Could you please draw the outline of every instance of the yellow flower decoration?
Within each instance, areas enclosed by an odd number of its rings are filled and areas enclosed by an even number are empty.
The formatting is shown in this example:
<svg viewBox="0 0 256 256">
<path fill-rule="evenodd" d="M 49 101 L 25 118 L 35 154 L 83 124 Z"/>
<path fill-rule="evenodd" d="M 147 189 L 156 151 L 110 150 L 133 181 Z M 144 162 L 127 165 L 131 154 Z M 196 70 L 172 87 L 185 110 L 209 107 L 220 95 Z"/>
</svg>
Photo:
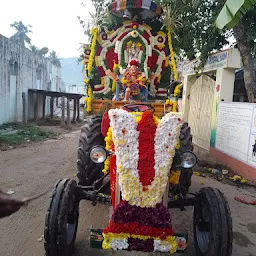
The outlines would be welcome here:
<svg viewBox="0 0 256 256">
<path fill-rule="evenodd" d="M 87 84 L 89 84 L 90 80 L 88 79 L 90 78 L 93 66 L 94 58 L 95 54 L 95 50 L 97 41 L 98 28 L 94 28 L 93 27 L 92 32 L 93 37 L 91 46 L 90 50 L 90 54 L 88 64 L 86 69 L 87 69 L 88 78 L 87 78 L 83 81 Z M 86 112 L 89 113 L 92 111 L 92 100 L 93 94 L 91 86 L 88 85 L 87 90 L 87 98 L 85 99 L 86 105 Z"/>
<path fill-rule="evenodd" d="M 179 184 L 180 177 L 181 173 L 181 171 L 171 171 L 170 182 L 171 184 L 175 185 Z"/>
<path fill-rule="evenodd" d="M 172 67 L 174 74 L 174 80 L 178 80 L 177 66 L 176 64 L 175 57 L 175 53 L 173 49 L 172 42 L 171 29 L 169 26 L 168 31 L 168 41 L 169 47 L 171 58 L 172 63 Z"/>
<path fill-rule="evenodd" d="M 106 147 L 107 150 L 111 150 L 112 133 L 112 129 L 110 126 L 107 133 L 107 136 L 105 137 Z M 101 171 L 105 174 L 107 174 L 109 172 L 110 168 L 110 157 L 108 156 L 104 163 L 104 169 Z"/>
<path fill-rule="evenodd" d="M 174 97 L 178 97 L 180 95 L 181 91 L 181 89 L 182 85 L 180 84 L 176 86 L 174 92 Z"/>
<path fill-rule="evenodd" d="M 130 234 L 126 233 L 121 233 L 117 234 L 113 233 L 106 233 L 108 234 L 103 234 L 104 240 L 102 246 L 103 249 L 110 250 L 111 248 L 111 242 L 115 239 L 124 239 L 128 240 L 129 238 L 138 239 L 145 241 L 149 239 L 152 239 L 161 241 L 161 244 L 166 246 L 170 245 L 171 249 L 170 252 L 171 254 L 175 253 L 178 247 L 176 239 L 177 238 L 173 236 L 169 236 L 165 238 L 167 239 L 162 241 L 160 237 L 154 237 L 139 235 Z"/>
<path fill-rule="evenodd" d="M 173 107 L 172 112 L 178 112 L 178 102 L 176 101 L 173 103 Z"/>
</svg>

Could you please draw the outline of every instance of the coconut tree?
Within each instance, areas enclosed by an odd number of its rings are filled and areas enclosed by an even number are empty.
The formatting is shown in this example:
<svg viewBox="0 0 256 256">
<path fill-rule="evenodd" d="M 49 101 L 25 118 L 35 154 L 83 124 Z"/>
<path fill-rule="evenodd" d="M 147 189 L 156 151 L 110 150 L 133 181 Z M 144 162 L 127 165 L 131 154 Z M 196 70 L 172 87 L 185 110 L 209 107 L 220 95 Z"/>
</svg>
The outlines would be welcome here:
<svg viewBox="0 0 256 256">
<path fill-rule="evenodd" d="M 57 54 L 56 51 L 52 51 L 51 53 L 50 51 L 49 58 L 51 60 L 52 64 L 58 67 L 61 67 L 61 64 L 60 59 L 59 59 Z"/>
<path fill-rule="evenodd" d="M 16 33 L 10 37 L 11 40 L 23 46 L 25 46 L 25 42 L 26 43 L 30 44 L 31 40 L 27 34 L 31 33 L 32 31 L 29 29 L 33 27 L 30 25 L 25 26 L 21 21 L 17 22 L 15 21 L 14 23 L 9 26 L 13 27 L 16 31 Z"/>
<path fill-rule="evenodd" d="M 38 53 L 39 52 L 39 48 L 34 45 L 30 45 L 29 48 L 33 53 Z"/>
</svg>

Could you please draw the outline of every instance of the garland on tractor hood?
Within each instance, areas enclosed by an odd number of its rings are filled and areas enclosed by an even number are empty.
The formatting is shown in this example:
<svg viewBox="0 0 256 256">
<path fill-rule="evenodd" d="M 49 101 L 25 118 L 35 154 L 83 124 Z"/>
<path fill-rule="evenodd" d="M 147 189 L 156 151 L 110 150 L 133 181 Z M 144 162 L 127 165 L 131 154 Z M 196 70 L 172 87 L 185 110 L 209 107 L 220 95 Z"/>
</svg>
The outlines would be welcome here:
<svg viewBox="0 0 256 256">
<path fill-rule="evenodd" d="M 107 147 L 115 151 L 115 155 L 110 156 L 111 193 L 114 210 L 109 226 L 103 232 L 104 239 L 103 246 L 104 249 L 122 250 L 134 250 L 147 252 L 154 251 L 167 252 L 174 253 L 177 248 L 177 242 L 172 229 L 171 222 L 171 217 L 169 211 L 162 203 L 163 195 L 165 191 L 172 162 L 175 152 L 175 148 L 179 146 L 178 138 L 183 119 L 179 113 L 169 113 L 161 120 L 155 118 L 151 112 L 135 113 L 130 113 L 120 109 L 109 110 L 110 126 L 106 139 Z M 119 182 L 122 193 L 122 201 L 117 205 L 114 204 L 115 200 L 115 184 L 117 172 L 119 176 Z M 172 177 L 172 181 L 176 184 L 179 177 Z"/>
</svg>

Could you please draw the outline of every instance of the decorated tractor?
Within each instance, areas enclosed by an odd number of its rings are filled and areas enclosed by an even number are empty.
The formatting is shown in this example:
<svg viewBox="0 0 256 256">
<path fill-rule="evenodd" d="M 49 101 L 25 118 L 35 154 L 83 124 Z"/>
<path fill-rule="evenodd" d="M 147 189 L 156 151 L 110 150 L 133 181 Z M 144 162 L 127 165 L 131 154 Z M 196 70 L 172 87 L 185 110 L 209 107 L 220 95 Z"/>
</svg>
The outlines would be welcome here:
<svg viewBox="0 0 256 256">
<path fill-rule="evenodd" d="M 196 256 L 230 256 L 232 252 L 232 222 L 229 206 L 224 196 L 219 190 L 211 188 L 203 188 L 195 194 L 189 192 L 194 167 L 197 163 L 197 158 L 193 151 L 192 138 L 189 126 L 183 120 L 182 114 L 177 112 L 177 98 L 181 88 L 174 83 L 168 88 L 172 91 L 171 100 L 163 93 L 167 100 L 171 109 L 160 119 L 149 99 L 162 90 L 163 71 L 169 64 L 170 51 L 166 51 L 166 40 L 170 43 L 170 31 L 157 33 L 149 26 L 162 12 L 161 7 L 151 1 L 117 1 L 112 3 L 109 8 L 112 13 L 129 19 L 111 31 L 104 28 L 103 33 L 94 29 L 90 56 L 94 56 L 97 69 L 100 73 L 102 84 L 98 85 L 96 75 L 90 77 L 93 64 L 89 59 L 87 66 L 87 113 L 92 112 L 93 98 L 97 91 L 105 93 L 114 92 L 111 108 L 102 115 L 87 115 L 80 134 L 77 165 L 78 169 L 78 182 L 74 179 L 64 179 L 57 182 L 54 188 L 45 222 L 45 250 L 47 256 L 70 256 L 74 249 L 79 217 L 79 204 L 81 200 L 90 200 L 95 207 L 98 203 L 108 204 L 112 209 L 112 216 L 107 226 L 103 229 L 90 229 L 90 247 L 116 251 L 119 250 L 174 253 L 186 251 L 189 236 L 173 230 L 169 208 L 178 208 L 182 211 L 188 206 L 194 206 L 193 228 Z M 114 66 L 126 66 L 125 71 L 117 72 Z M 115 103 L 122 99 L 120 107 L 115 109 Z M 174 63 L 172 64 L 173 74 L 177 77 Z M 133 47 L 129 56 L 127 49 Z M 109 61 L 108 54 L 113 62 Z"/>
</svg>

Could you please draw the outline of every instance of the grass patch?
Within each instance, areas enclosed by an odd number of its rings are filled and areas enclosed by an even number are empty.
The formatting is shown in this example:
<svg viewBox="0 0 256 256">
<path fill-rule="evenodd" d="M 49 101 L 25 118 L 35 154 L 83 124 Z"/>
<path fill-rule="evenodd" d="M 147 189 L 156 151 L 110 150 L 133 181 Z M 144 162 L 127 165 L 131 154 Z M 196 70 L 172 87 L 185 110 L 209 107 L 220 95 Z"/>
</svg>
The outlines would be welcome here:
<svg viewBox="0 0 256 256">
<path fill-rule="evenodd" d="M 42 131 L 39 127 L 35 126 L 27 125 L 16 123 L 8 123 L 0 126 L 0 145 L 16 146 L 19 145 L 30 142 L 41 141 L 45 140 L 50 137 L 55 135 L 54 133 Z"/>
</svg>

